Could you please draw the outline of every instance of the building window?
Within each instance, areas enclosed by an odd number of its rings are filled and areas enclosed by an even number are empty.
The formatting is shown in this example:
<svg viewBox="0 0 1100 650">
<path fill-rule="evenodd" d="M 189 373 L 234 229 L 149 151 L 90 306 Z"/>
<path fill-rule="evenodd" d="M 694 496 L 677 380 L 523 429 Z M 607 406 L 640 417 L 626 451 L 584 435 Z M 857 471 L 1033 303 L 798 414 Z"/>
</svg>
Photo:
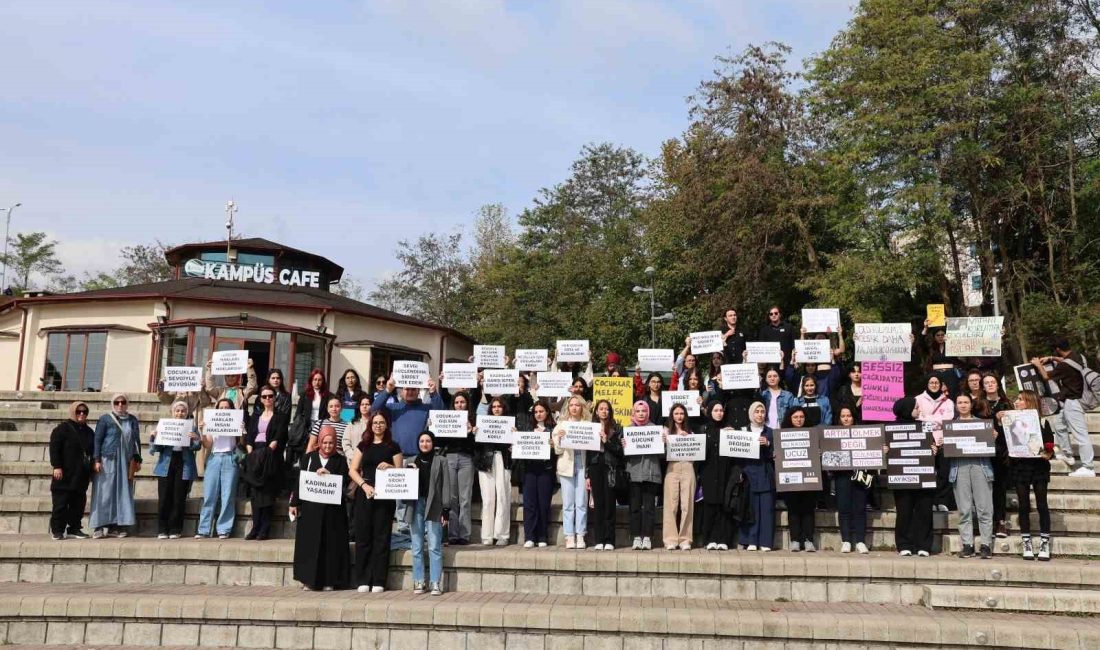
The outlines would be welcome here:
<svg viewBox="0 0 1100 650">
<path fill-rule="evenodd" d="M 373 386 L 374 378 L 381 376 L 384 377 L 389 377 L 392 371 L 393 362 L 399 360 L 419 361 L 421 362 L 425 361 L 424 355 L 405 351 L 394 350 L 375 346 L 371 352 L 371 374 L 369 384 Z M 363 378 L 364 383 L 367 383 L 367 379 Z"/>
<path fill-rule="evenodd" d="M 304 390 L 308 378 L 311 371 L 316 368 L 325 369 L 325 343 L 323 339 L 302 335 L 295 335 L 293 378 L 292 386 L 296 384 L 300 390 Z M 333 384 L 330 380 L 330 389 Z"/>
<path fill-rule="evenodd" d="M 174 366 L 188 366 L 188 344 L 190 331 L 190 327 L 177 327 L 162 330 L 162 360 L 161 367 Z"/>
<path fill-rule="evenodd" d="M 972 292 L 978 292 L 982 291 L 982 276 L 979 274 L 973 274 L 970 278 L 971 282 L 971 286 L 970 288 Z"/>
<path fill-rule="evenodd" d="M 82 391 L 88 390 L 97 391 L 102 390 L 102 384 L 107 334 L 103 332 L 92 332 L 88 333 L 50 333 L 48 337 L 46 366 L 43 375 L 43 387 L 47 390 Z"/>
<path fill-rule="evenodd" d="M 247 265 L 262 264 L 268 266 L 274 266 L 274 256 L 272 255 L 239 252 L 236 263 L 240 265 Z M 226 251 L 201 252 L 199 259 L 206 261 L 219 262 L 227 262 Z"/>
</svg>

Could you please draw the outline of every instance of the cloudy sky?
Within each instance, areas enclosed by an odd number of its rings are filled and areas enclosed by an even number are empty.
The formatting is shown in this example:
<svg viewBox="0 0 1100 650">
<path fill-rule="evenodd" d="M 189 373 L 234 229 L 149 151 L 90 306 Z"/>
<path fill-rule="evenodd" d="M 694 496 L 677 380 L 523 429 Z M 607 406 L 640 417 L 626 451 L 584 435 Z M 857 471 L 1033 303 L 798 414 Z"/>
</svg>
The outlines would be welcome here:
<svg viewBox="0 0 1100 650">
<path fill-rule="evenodd" d="M 686 125 L 685 97 L 713 70 L 713 56 L 771 40 L 790 43 L 796 61 L 821 51 L 850 17 L 852 0 L 637 0 L 569 0 L 550 2 L 487 0 L 274 2 L 9 0 L 0 6 L 0 208 L 17 202 L 12 231 L 45 230 L 58 240 L 71 273 L 112 268 L 119 246 L 158 240 L 175 243 L 224 238 L 224 202 L 236 199 L 240 230 L 329 256 L 368 285 L 395 269 L 393 251 L 398 241 L 427 231 L 461 229 L 483 203 L 502 202 L 513 216 L 529 204 L 539 188 L 561 182 L 584 143 L 610 141 L 654 156 L 662 140 L 680 134 Z"/>
</svg>

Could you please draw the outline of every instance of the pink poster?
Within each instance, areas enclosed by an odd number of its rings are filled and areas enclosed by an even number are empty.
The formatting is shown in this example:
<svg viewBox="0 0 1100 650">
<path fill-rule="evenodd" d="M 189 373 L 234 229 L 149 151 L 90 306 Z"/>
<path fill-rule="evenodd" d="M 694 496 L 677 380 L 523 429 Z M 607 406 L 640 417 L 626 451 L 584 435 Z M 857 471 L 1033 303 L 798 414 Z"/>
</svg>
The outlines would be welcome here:
<svg viewBox="0 0 1100 650">
<path fill-rule="evenodd" d="M 904 396 L 904 362 L 894 362 L 868 361 L 861 364 L 863 398 L 862 413 L 864 422 L 892 422 L 896 420 L 893 411 L 894 402 Z"/>
</svg>

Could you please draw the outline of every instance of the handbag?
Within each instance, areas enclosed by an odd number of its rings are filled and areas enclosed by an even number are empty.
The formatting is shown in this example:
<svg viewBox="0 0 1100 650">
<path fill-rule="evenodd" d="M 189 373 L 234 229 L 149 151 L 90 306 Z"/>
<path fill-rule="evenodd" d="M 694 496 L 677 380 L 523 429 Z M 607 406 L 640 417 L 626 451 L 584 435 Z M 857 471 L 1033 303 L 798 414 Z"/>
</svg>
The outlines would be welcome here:
<svg viewBox="0 0 1100 650">
<path fill-rule="evenodd" d="M 874 482 L 874 475 L 864 470 L 858 470 L 853 475 L 852 481 L 859 484 L 868 489 L 871 488 Z"/>
</svg>

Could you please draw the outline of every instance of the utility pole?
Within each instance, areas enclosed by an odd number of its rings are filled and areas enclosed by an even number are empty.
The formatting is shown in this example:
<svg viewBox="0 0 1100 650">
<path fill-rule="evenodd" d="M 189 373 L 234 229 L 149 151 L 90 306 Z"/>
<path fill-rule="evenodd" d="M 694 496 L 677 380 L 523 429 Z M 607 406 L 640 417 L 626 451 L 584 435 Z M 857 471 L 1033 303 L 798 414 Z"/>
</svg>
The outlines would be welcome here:
<svg viewBox="0 0 1100 650">
<path fill-rule="evenodd" d="M 6 276 L 8 249 L 10 234 L 11 214 L 14 209 L 21 206 L 21 203 L 16 203 L 6 209 L 6 224 L 4 242 L 4 256 L 2 278 L 0 289 L 5 290 L 7 289 Z"/>
<path fill-rule="evenodd" d="M 226 263 L 232 263 L 232 243 L 234 232 L 234 217 L 238 207 L 232 199 L 228 201 L 225 209 L 227 213 L 227 221 L 225 226 L 227 231 L 227 246 Z"/>
</svg>

